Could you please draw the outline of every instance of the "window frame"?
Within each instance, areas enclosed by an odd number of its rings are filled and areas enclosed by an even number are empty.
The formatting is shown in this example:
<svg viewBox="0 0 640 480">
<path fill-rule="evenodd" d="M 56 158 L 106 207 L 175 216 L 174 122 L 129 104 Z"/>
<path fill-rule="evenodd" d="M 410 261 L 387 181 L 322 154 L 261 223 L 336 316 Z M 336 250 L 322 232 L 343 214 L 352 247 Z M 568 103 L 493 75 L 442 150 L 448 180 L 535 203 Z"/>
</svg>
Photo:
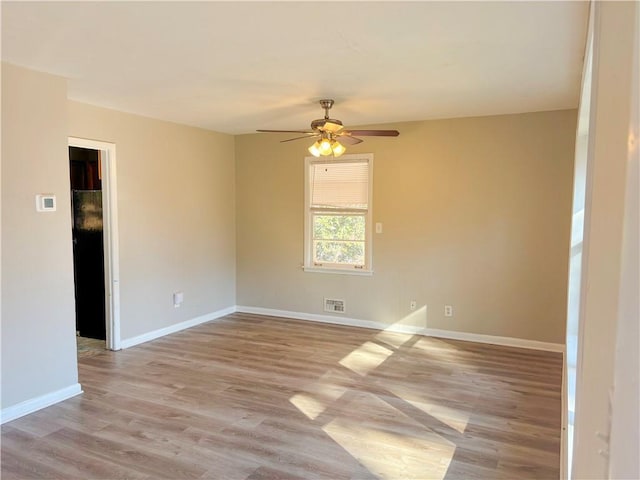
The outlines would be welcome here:
<svg viewBox="0 0 640 480">
<path fill-rule="evenodd" d="M 373 154 L 343 154 L 339 158 L 329 157 L 305 157 L 304 186 L 304 256 L 303 271 L 311 272 L 369 276 L 373 275 L 373 218 L 372 211 L 373 189 Z M 368 163 L 368 198 L 366 211 L 350 209 L 311 209 L 311 182 L 310 173 L 312 165 L 319 164 L 353 163 L 358 161 Z M 352 214 L 363 215 L 365 219 L 365 253 L 364 258 L 365 262 L 362 267 L 351 264 L 315 264 L 313 260 L 313 214 Z"/>
</svg>

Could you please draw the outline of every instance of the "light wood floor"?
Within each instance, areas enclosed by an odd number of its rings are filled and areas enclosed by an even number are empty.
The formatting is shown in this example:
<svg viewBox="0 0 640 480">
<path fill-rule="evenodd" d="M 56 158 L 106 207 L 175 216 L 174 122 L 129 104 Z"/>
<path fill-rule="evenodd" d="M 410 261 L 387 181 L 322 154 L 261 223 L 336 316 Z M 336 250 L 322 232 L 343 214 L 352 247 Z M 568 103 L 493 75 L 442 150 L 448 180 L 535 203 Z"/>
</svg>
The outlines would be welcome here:
<svg viewBox="0 0 640 480">
<path fill-rule="evenodd" d="M 2 426 L 2 479 L 52 478 L 69 479 L 190 479 L 349 478 L 486 479 L 559 478 L 559 467 L 562 357 L 558 354 L 244 314 L 233 315 L 120 352 L 106 352 L 79 359 L 79 376 L 86 393 Z"/>
<path fill-rule="evenodd" d="M 106 344 L 105 340 L 102 340 L 78 336 L 76 336 L 77 354 L 79 358 L 84 357 L 96 355 L 104 352 L 106 348 Z"/>
</svg>

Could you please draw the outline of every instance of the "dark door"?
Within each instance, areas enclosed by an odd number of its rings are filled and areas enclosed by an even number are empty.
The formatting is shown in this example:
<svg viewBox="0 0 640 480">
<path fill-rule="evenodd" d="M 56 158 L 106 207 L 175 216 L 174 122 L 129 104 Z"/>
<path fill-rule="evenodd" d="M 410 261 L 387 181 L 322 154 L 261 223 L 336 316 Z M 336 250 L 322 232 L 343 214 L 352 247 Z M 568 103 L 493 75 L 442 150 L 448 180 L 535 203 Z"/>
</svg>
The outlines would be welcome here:
<svg viewBox="0 0 640 480">
<path fill-rule="evenodd" d="M 102 209 L 102 199 L 99 151 L 69 146 L 73 223 L 73 245 L 76 315 L 76 328 L 80 336 L 99 339 L 106 339 L 105 310 L 104 261 Z"/>
</svg>

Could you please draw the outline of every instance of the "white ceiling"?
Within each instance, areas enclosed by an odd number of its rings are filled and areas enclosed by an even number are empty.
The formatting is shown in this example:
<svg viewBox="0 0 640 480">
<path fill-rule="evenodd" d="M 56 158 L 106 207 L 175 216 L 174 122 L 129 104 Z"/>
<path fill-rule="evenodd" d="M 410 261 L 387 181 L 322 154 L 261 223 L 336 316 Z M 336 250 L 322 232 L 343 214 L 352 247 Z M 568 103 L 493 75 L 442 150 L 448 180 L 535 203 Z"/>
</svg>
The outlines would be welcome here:
<svg viewBox="0 0 640 480">
<path fill-rule="evenodd" d="M 512 2 L 323 2 L 2 2 L 2 60 L 68 78 L 68 96 L 74 100 L 232 134 L 252 132 L 259 128 L 295 129 L 308 128 L 311 119 L 323 117 L 317 100 L 335 98 L 332 115 L 350 126 L 390 122 L 574 108 L 578 103 L 589 4 L 580 1 Z"/>
</svg>

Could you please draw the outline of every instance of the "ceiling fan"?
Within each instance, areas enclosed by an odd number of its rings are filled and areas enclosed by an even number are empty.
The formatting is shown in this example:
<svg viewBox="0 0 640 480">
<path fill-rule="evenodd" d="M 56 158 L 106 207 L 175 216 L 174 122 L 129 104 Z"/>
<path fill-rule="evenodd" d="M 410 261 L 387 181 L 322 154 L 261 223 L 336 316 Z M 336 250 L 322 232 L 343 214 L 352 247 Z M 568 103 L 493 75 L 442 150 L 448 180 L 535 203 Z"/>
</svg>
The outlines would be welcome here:
<svg viewBox="0 0 640 480">
<path fill-rule="evenodd" d="M 341 120 L 329 118 L 329 112 L 335 101 L 331 99 L 323 99 L 318 102 L 325 111 L 324 119 L 318 119 L 311 121 L 311 130 L 268 130 L 262 129 L 256 131 L 268 133 L 300 133 L 305 135 L 281 141 L 281 143 L 302 139 L 316 139 L 315 143 L 308 149 L 311 154 L 317 157 L 332 155 L 335 157 L 342 155 L 346 150 L 343 144 L 350 145 L 355 145 L 364 141 L 356 137 L 365 136 L 386 136 L 395 137 L 399 135 L 398 130 L 354 130 L 344 128 Z"/>
</svg>

